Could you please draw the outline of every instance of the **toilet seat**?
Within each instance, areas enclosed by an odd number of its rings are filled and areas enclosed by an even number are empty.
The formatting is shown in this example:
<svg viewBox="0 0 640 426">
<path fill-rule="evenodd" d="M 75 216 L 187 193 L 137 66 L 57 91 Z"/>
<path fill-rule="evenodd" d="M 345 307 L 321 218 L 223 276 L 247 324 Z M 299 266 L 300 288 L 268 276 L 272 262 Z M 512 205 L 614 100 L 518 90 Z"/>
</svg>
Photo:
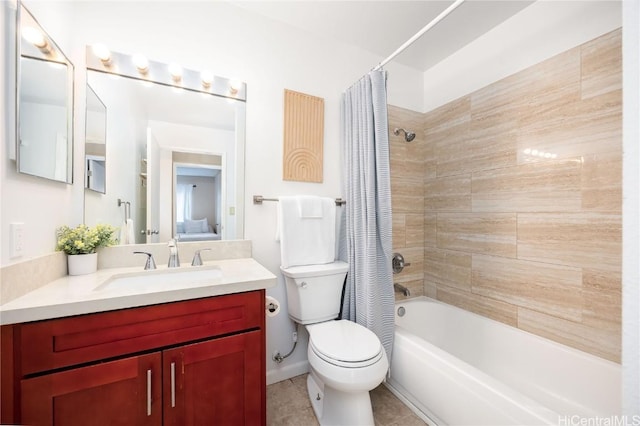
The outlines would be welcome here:
<svg viewBox="0 0 640 426">
<path fill-rule="evenodd" d="M 379 361 L 383 355 L 383 348 L 378 338 L 373 332 L 358 324 L 347 320 L 325 322 L 306 326 L 310 336 L 309 347 L 318 357 L 331 364 L 346 368 L 360 368 L 372 365 Z"/>
</svg>

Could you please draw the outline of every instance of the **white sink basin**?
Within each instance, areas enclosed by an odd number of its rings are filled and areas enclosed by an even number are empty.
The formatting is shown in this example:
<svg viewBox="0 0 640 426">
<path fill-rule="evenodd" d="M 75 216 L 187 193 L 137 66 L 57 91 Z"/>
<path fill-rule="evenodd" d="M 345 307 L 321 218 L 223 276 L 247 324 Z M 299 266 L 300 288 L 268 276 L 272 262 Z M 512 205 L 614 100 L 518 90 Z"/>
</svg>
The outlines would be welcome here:
<svg viewBox="0 0 640 426">
<path fill-rule="evenodd" d="M 197 266 L 145 271 L 115 275 L 102 284 L 95 288 L 95 291 L 100 291 L 114 289 L 134 288 L 138 290 L 148 288 L 157 290 L 178 288 L 187 286 L 208 285 L 213 284 L 222 277 L 222 272 L 218 266 Z"/>
</svg>

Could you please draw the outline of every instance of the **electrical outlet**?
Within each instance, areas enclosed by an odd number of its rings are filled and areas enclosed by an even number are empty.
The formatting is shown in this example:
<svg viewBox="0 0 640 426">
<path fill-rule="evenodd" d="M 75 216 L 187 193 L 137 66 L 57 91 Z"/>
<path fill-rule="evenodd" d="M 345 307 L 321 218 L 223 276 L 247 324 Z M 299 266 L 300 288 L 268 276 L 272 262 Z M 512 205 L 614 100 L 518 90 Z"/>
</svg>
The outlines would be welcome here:
<svg viewBox="0 0 640 426">
<path fill-rule="evenodd" d="M 13 258 L 22 256 L 24 251 L 24 223 L 10 223 L 10 257 Z"/>
</svg>

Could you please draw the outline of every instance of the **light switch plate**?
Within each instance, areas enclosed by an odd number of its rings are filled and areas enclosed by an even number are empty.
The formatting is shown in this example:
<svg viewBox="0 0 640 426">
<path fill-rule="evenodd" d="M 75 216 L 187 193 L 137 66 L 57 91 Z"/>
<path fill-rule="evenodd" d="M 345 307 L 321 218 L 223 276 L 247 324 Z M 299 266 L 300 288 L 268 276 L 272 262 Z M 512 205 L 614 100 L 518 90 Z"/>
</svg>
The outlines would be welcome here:
<svg viewBox="0 0 640 426">
<path fill-rule="evenodd" d="M 22 256 L 24 251 L 24 223 L 10 223 L 10 257 L 13 258 Z"/>
</svg>

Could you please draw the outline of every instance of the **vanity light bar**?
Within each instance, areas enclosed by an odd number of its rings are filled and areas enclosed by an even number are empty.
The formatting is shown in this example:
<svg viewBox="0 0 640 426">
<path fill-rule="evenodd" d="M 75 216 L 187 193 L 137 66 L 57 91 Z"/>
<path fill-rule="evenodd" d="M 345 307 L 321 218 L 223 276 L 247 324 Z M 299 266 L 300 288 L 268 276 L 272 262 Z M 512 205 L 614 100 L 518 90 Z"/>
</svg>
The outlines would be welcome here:
<svg viewBox="0 0 640 426">
<path fill-rule="evenodd" d="M 135 64 L 131 55 L 111 51 L 108 64 L 104 63 L 93 51 L 91 46 L 86 47 L 87 69 L 111 74 L 115 74 L 151 82 L 214 95 L 240 101 L 246 102 L 246 83 L 213 75 L 210 71 L 198 71 L 181 68 L 181 74 L 170 68 L 168 64 L 148 60 L 146 68 L 142 69 Z"/>
</svg>

